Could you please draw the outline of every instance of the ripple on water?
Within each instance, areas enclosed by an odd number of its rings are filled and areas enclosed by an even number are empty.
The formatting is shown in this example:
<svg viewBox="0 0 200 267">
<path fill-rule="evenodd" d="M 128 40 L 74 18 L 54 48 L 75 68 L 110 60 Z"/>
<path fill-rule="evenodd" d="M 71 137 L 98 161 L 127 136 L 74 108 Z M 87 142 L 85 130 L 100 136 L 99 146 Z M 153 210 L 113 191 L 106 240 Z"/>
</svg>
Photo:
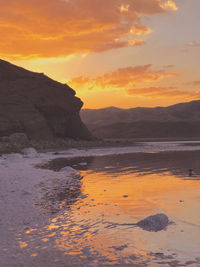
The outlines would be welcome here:
<svg viewBox="0 0 200 267">
<path fill-rule="evenodd" d="M 23 235 L 23 242 L 29 245 L 23 248 L 34 247 L 31 253 L 37 253 L 53 246 L 56 251 L 62 252 L 62 255 L 71 255 L 73 263 L 82 264 L 105 264 L 110 265 L 115 264 L 141 266 L 178 266 L 182 264 L 198 266 L 200 250 L 200 233 L 199 228 L 200 222 L 199 207 L 200 193 L 199 168 L 199 152 L 185 152 L 169 153 L 161 154 L 135 154 L 98 157 L 81 159 L 81 162 L 88 163 L 83 165 L 80 194 L 68 210 L 59 212 L 51 219 L 49 224 L 42 228 L 29 229 Z M 155 213 L 165 213 L 174 223 L 155 232 L 150 232 L 136 226 L 137 222 Z M 196 175 L 191 180 L 187 173 L 188 167 L 192 167 L 196 171 Z"/>
</svg>

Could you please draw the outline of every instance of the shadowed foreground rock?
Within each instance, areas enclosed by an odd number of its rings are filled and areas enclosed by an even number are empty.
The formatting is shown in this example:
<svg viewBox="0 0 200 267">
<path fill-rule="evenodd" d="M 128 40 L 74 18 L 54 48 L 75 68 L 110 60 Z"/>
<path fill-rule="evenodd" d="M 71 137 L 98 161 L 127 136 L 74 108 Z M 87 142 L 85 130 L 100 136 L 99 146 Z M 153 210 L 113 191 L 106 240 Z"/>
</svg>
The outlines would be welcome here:
<svg viewBox="0 0 200 267">
<path fill-rule="evenodd" d="M 83 104 L 81 100 L 75 96 L 75 91 L 65 84 L 62 84 L 51 79 L 41 73 L 37 73 L 31 72 L 2 60 L 0 60 L 0 137 L 9 136 L 16 133 L 22 133 L 26 135 L 29 140 L 51 140 L 55 137 L 81 139 L 90 140 L 92 136 L 79 117 L 79 112 Z"/>
</svg>

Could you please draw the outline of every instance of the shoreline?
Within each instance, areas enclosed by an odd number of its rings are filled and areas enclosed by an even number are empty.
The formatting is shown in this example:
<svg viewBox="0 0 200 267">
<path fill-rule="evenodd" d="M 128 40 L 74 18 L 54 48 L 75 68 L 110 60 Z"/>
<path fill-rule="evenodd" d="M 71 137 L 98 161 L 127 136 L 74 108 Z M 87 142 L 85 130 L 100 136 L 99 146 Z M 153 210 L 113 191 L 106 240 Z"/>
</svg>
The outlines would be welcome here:
<svg viewBox="0 0 200 267">
<path fill-rule="evenodd" d="M 148 142 L 200 142 L 200 138 L 194 138 L 145 138 L 123 139 L 99 139 L 88 141 L 83 140 L 65 139 L 60 139 L 58 138 L 53 141 L 28 141 L 24 143 L 16 142 L 5 142 L 0 139 L 0 156 L 4 154 L 11 153 L 16 153 L 20 152 L 23 148 L 31 147 L 35 148 L 39 152 L 50 152 L 61 151 L 71 149 L 90 149 L 101 148 L 124 147 L 135 146 L 139 143 Z"/>
<path fill-rule="evenodd" d="M 171 141 L 171 147 L 164 151 L 160 146 L 155 147 L 155 144 L 147 144 L 143 147 L 138 145 L 130 147 L 121 147 L 119 152 L 119 147 L 96 148 L 78 149 L 74 148 L 58 152 L 34 153 L 33 149 L 24 155 L 18 153 L 3 155 L 0 159 L 0 204 L 1 219 L 0 222 L 1 239 L 0 246 L 0 262 L 2 266 L 19 266 L 24 264 L 26 266 L 37 266 L 37 264 L 43 262 L 43 266 L 48 266 L 48 256 L 45 260 L 45 250 L 38 255 L 34 254 L 34 247 L 29 247 L 29 243 L 23 239 L 24 234 L 33 231 L 36 227 L 40 229 L 60 213 L 69 208 L 71 204 L 75 203 L 79 197 L 83 197 L 80 188 L 82 183 L 80 171 L 84 169 L 83 163 L 87 163 L 90 169 L 92 167 L 85 161 L 87 157 L 97 158 L 100 159 L 104 158 L 106 163 L 109 158 L 115 161 L 118 156 L 123 155 L 129 157 L 133 152 L 135 157 L 131 157 L 130 161 L 136 161 L 141 162 L 140 168 L 147 168 L 146 163 L 147 161 L 151 167 L 152 162 L 147 159 L 155 156 L 154 165 L 160 167 L 160 155 L 163 163 L 172 154 L 179 154 L 182 158 L 186 158 L 187 153 L 193 153 L 198 156 L 200 152 L 200 147 L 188 146 L 180 146 L 180 144 L 175 144 Z M 82 163 L 81 168 L 75 170 L 68 168 L 62 171 L 61 170 L 66 164 L 55 170 L 51 169 L 38 168 L 37 166 L 50 163 L 53 160 L 60 160 L 60 158 L 64 158 L 72 162 L 72 166 L 77 163 L 72 161 L 80 157 L 79 163 Z M 62 255 L 62 251 L 53 247 L 51 248 L 56 257 L 60 255 L 62 263 L 51 266 L 73 266 L 70 255 Z M 98 163 L 98 168 L 106 170 Z M 66 260 L 69 265 L 65 265 Z M 143 161 L 145 155 L 146 161 Z M 175 160 L 171 161 L 175 164 Z M 194 151 L 197 147 L 199 149 Z"/>
</svg>

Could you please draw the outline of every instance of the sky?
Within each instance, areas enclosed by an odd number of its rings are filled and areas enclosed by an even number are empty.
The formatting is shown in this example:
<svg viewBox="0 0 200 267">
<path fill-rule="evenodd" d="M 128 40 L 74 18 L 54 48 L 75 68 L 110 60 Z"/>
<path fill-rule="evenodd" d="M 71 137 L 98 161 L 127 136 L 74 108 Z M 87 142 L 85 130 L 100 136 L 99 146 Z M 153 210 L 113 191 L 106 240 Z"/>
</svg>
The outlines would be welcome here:
<svg viewBox="0 0 200 267">
<path fill-rule="evenodd" d="M 120 108 L 166 106 L 177 103 L 200 99 L 200 0 L 194 0 L 27 0 L 0 0 L 0 58 L 33 71 L 41 72 L 56 80 L 71 86 L 84 103 L 84 108 L 102 108 L 110 106 L 115 106 Z"/>
</svg>

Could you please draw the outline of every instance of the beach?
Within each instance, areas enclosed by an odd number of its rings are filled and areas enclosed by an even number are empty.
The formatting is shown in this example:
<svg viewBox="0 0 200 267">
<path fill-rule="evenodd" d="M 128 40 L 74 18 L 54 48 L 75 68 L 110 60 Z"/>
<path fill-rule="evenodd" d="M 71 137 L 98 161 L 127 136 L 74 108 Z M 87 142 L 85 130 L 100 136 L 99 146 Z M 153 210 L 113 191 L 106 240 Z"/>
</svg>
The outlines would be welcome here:
<svg viewBox="0 0 200 267">
<path fill-rule="evenodd" d="M 54 267 L 71 266 L 200 266 L 200 230 L 199 202 L 200 176 L 200 142 L 187 142 L 142 142 L 130 147 L 117 147 L 78 149 L 71 149 L 55 152 L 38 153 L 32 149 L 27 150 L 22 153 L 3 154 L 0 159 L 0 208 L 1 212 L 0 227 L 1 234 L 0 249 L 0 266 L 10 267 L 15 266 L 50 266 Z M 137 226 L 138 222 L 151 215 L 163 213 L 167 215 L 170 222 L 168 226 L 159 231 L 147 231 Z M 192 175 L 189 175 L 188 169 L 192 169 Z"/>
</svg>

